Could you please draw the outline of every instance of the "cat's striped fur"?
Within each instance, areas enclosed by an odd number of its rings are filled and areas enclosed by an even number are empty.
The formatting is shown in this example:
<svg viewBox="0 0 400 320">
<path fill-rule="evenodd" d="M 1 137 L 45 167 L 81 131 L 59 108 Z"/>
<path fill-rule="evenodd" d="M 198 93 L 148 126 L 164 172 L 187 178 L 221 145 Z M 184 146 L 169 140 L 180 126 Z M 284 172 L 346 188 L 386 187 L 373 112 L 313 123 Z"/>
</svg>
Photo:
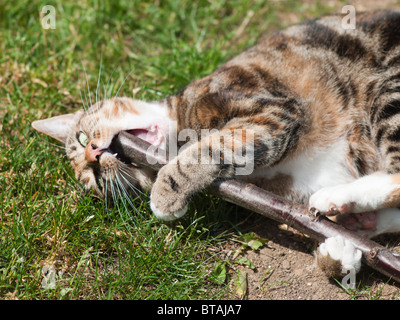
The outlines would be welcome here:
<svg viewBox="0 0 400 320">
<path fill-rule="evenodd" d="M 66 119 L 72 131 L 59 134 L 46 129 L 51 120 L 39 121 L 34 125 L 37 129 L 66 142 L 67 150 L 78 179 L 90 189 L 97 189 L 104 193 L 104 183 L 115 183 L 119 166 L 123 172 L 119 182 L 127 189 L 130 184 L 139 184 L 142 188 L 151 183 L 151 208 L 158 217 L 169 221 L 185 214 L 190 196 L 206 187 L 214 180 L 234 177 L 239 163 L 225 163 L 223 151 L 214 142 L 223 134 L 228 146 L 236 147 L 235 140 L 246 143 L 246 134 L 234 135 L 234 130 L 252 130 L 254 134 L 254 147 L 246 156 L 248 161 L 254 161 L 255 170 L 251 175 L 239 177 L 293 200 L 308 203 L 314 209 L 330 215 L 343 214 L 342 222 L 371 236 L 384 232 L 400 232 L 400 211 L 389 209 L 400 205 L 400 13 L 396 11 L 379 11 L 368 13 L 357 13 L 356 29 L 343 29 L 341 16 L 334 16 L 308 21 L 279 32 L 227 62 L 212 74 L 193 82 L 174 95 L 153 103 L 146 103 L 124 98 L 116 98 L 97 103 L 87 112 Z M 137 130 L 131 132 L 140 136 L 143 130 L 151 133 L 150 142 L 166 147 L 169 136 L 166 128 L 175 120 L 178 132 L 190 127 L 200 135 L 202 129 L 219 129 L 214 133 L 189 147 L 161 170 L 154 181 L 153 172 L 141 170 L 125 163 L 109 150 L 112 139 L 121 130 Z M 196 151 L 205 149 L 211 154 L 220 151 L 220 164 L 187 163 L 188 159 L 199 156 Z M 77 134 L 82 130 L 86 132 L 88 143 L 82 147 L 77 141 Z M 359 254 L 355 252 L 351 264 L 359 266 Z M 329 257 L 331 251 L 324 248 L 321 254 Z M 355 212 L 363 215 L 345 216 Z"/>
</svg>

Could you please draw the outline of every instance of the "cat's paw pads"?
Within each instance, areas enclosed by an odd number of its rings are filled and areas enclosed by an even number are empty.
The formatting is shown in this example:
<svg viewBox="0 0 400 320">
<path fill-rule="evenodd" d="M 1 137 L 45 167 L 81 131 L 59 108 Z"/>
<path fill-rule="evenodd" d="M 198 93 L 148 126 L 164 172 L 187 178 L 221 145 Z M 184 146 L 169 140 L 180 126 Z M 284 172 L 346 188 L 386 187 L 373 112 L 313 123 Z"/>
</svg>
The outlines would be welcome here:
<svg viewBox="0 0 400 320">
<path fill-rule="evenodd" d="M 346 275 L 348 271 L 358 272 L 361 266 L 361 262 L 362 252 L 359 250 L 349 241 L 340 236 L 327 238 L 317 249 L 317 262 L 322 271 L 329 277 L 340 277 Z"/>
<path fill-rule="evenodd" d="M 310 210 L 319 212 L 325 215 L 334 215 L 350 213 L 354 210 L 356 205 L 352 198 L 351 190 L 345 187 L 338 186 L 336 187 L 330 187 L 324 188 L 318 191 L 311 196 L 309 202 L 309 206 Z"/>
<path fill-rule="evenodd" d="M 176 211 L 163 211 L 159 209 L 153 201 L 150 201 L 150 207 L 154 215 L 159 219 L 165 221 L 172 221 L 180 218 L 187 212 L 188 206 L 183 206 L 185 207 L 180 210 Z"/>
<path fill-rule="evenodd" d="M 350 230 L 353 231 L 359 232 L 360 234 L 368 236 L 368 232 L 375 231 L 377 226 L 377 219 L 378 215 L 377 211 L 356 213 L 342 215 L 337 217 L 336 222 L 341 225 Z"/>
</svg>

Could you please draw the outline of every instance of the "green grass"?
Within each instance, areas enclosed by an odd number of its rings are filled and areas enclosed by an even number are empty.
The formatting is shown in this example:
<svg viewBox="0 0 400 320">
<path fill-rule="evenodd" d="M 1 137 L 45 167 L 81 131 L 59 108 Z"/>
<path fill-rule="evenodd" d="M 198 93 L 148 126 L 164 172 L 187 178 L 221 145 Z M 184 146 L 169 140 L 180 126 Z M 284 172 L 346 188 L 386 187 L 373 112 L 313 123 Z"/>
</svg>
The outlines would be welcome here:
<svg viewBox="0 0 400 320">
<path fill-rule="evenodd" d="M 101 64 L 100 89 L 102 97 L 116 94 L 148 100 L 157 99 L 175 92 L 194 79 L 208 74 L 230 57 L 256 42 L 262 31 L 271 32 L 283 23 L 281 16 L 293 11 L 300 18 L 327 12 L 328 8 L 319 2 L 305 8 L 301 1 L 177 1 L 114 1 L 110 0 L 64 1 L 51 1 L 56 10 L 56 29 L 42 29 L 40 11 L 49 1 L 23 0 L 0 2 L 0 257 L 0 298 L 39 299 L 213 299 L 233 297 L 227 282 L 218 285 L 213 281 L 211 271 L 220 258 L 209 249 L 220 245 L 235 233 L 239 233 L 240 209 L 204 194 L 196 196 L 186 218 L 173 224 L 164 224 L 151 216 L 147 199 L 135 201 L 140 214 L 134 214 L 122 204 L 110 205 L 84 193 L 76 181 L 62 149 L 55 146 L 56 142 L 33 131 L 30 124 L 33 120 L 78 110 L 90 99 L 94 100 Z M 56 272 L 56 288 L 46 290 L 42 284 L 44 266 L 53 266 Z"/>
</svg>

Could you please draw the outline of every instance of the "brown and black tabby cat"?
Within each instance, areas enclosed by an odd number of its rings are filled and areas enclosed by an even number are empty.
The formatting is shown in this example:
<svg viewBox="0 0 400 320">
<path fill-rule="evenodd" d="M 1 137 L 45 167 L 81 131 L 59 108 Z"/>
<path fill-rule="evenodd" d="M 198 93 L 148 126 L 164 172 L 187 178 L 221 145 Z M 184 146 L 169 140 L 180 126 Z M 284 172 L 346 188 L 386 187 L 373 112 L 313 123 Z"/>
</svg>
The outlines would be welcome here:
<svg viewBox="0 0 400 320">
<path fill-rule="evenodd" d="M 132 185 L 151 189 L 151 209 L 159 219 L 172 220 L 180 217 L 185 213 L 190 196 L 208 186 L 215 179 L 233 178 L 244 179 L 289 199 L 309 204 L 310 208 L 331 216 L 336 216 L 338 222 L 370 238 L 384 232 L 400 232 L 400 199 L 400 11 L 378 11 L 357 14 L 356 29 L 342 28 L 342 16 L 332 16 L 306 22 L 277 33 L 229 61 L 210 75 L 195 81 L 176 94 L 160 101 L 146 102 L 117 97 L 96 103 L 89 110 L 33 122 L 34 128 L 65 143 L 68 156 L 78 179 L 88 189 L 95 189 L 100 194 L 108 194 L 107 184 L 118 183 L 128 189 Z M 121 130 L 127 131 L 146 140 L 156 147 L 167 148 L 172 138 L 170 132 L 181 132 L 189 127 L 200 135 L 201 129 L 217 129 L 208 136 L 193 143 L 156 174 L 150 170 L 144 170 L 119 158 L 110 148 L 112 140 Z M 361 254 L 352 244 L 340 237 L 327 239 L 318 249 L 319 262 L 328 272 L 339 264 L 343 272 L 351 268 L 359 270 Z M 244 134 L 238 136 L 233 133 L 239 130 L 252 130 L 255 137 L 244 156 L 248 162 L 254 162 L 254 170 L 248 176 L 234 176 L 239 165 L 234 158 L 230 164 L 223 161 L 227 150 L 219 150 L 220 144 L 211 143 L 223 135 L 232 148 L 239 142 L 249 143 Z M 203 164 L 197 160 L 199 150 L 207 150 L 208 157 L 220 152 L 220 163 Z"/>
</svg>

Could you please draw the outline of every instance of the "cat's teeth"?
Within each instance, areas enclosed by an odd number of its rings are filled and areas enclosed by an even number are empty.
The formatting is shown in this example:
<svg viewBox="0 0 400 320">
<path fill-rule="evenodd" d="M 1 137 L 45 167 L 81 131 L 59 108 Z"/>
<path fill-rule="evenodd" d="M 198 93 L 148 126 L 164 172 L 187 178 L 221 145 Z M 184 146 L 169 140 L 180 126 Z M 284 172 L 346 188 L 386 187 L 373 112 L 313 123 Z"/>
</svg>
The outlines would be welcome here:
<svg viewBox="0 0 400 320">
<path fill-rule="evenodd" d="M 113 156 L 115 157 L 119 154 L 117 153 L 113 154 Z"/>
</svg>

